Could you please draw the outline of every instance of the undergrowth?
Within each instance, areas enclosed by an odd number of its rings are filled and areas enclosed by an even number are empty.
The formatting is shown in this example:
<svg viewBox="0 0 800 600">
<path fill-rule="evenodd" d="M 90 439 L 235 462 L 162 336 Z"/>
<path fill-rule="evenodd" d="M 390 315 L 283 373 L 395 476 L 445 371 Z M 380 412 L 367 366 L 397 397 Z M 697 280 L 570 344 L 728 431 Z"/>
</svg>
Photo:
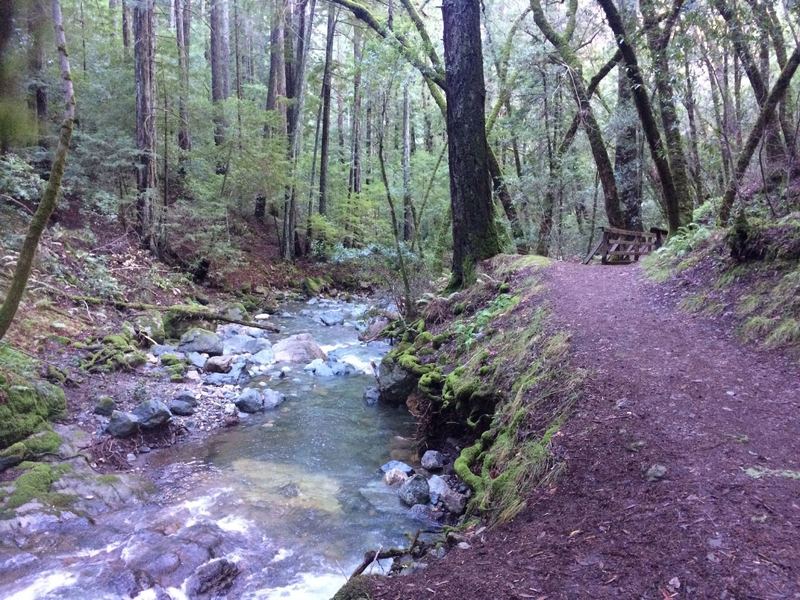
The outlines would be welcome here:
<svg viewBox="0 0 800 600">
<path fill-rule="evenodd" d="M 671 282 L 679 285 L 684 295 L 680 306 L 686 310 L 712 317 L 731 317 L 741 338 L 768 348 L 784 348 L 795 352 L 800 351 L 800 215 L 795 213 L 778 220 L 766 221 L 740 215 L 729 229 L 724 230 L 696 224 L 683 228 L 663 247 L 644 260 L 644 267 L 649 276 L 659 282 Z"/>
<path fill-rule="evenodd" d="M 554 474 L 558 469 L 549 447 L 574 406 L 582 376 L 568 367 L 568 338 L 548 327 L 549 314 L 541 294 L 540 269 L 547 261 L 538 257 L 497 256 L 470 289 L 428 302 L 423 318 L 407 327 L 395 349 L 384 360 L 395 362 L 419 378 L 417 390 L 407 402 L 420 423 L 420 437 L 429 440 L 456 435 L 467 442 L 453 465 L 458 476 L 473 490 L 467 512 L 484 515 L 493 523 L 508 521 L 522 510 L 533 487 Z"/>
</svg>

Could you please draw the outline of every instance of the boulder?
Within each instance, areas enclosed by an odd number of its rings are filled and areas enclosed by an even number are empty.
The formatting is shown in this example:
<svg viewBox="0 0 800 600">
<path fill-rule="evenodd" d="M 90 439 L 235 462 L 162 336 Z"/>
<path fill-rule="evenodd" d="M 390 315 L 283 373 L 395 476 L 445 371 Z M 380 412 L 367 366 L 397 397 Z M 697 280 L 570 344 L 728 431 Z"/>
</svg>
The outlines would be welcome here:
<svg viewBox="0 0 800 600">
<path fill-rule="evenodd" d="M 305 366 L 303 370 L 312 372 L 315 376 L 320 377 L 331 377 L 335 374 L 331 368 L 323 359 L 317 358 Z"/>
<path fill-rule="evenodd" d="M 437 519 L 438 513 L 434 508 L 427 504 L 415 504 L 409 509 L 408 514 L 412 519 L 425 523 L 435 523 Z"/>
<path fill-rule="evenodd" d="M 133 434 L 138 430 L 139 424 L 135 415 L 131 413 L 117 410 L 113 411 L 109 422 L 106 427 L 106 432 L 114 437 L 121 438 L 128 437 Z"/>
<path fill-rule="evenodd" d="M 378 316 L 369 320 L 364 330 L 359 337 L 362 341 L 367 341 L 376 339 L 390 323 L 389 319 L 384 316 Z"/>
<path fill-rule="evenodd" d="M 250 359 L 253 363 L 258 365 L 263 366 L 269 365 L 275 362 L 275 356 L 271 346 L 263 349 L 252 355 Z"/>
<path fill-rule="evenodd" d="M 185 584 L 186 591 L 189 598 L 227 598 L 227 592 L 232 586 L 240 572 L 237 564 L 225 558 L 215 558 L 198 567 Z"/>
<path fill-rule="evenodd" d="M 450 489 L 449 488 L 442 499 L 444 505 L 447 510 L 455 515 L 461 515 L 465 510 L 467 502 L 467 496 Z"/>
<path fill-rule="evenodd" d="M 93 413 L 101 416 L 110 417 L 113 413 L 116 407 L 116 402 L 112 397 L 106 395 L 102 396 L 99 396 L 96 400 Z"/>
<path fill-rule="evenodd" d="M 433 475 L 428 481 L 430 496 L 430 500 L 433 505 L 444 499 L 445 496 L 450 489 L 447 483 L 441 476 Z"/>
<path fill-rule="evenodd" d="M 178 345 L 178 350 L 185 353 L 193 352 L 204 353 L 211 355 L 221 355 L 223 352 L 223 346 L 221 338 L 215 333 L 205 329 L 194 327 L 183 334 Z"/>
<path fill-rule="evenodd" d="M 412 467 L 405 463 L 397 460 L 392 460 L 380 466 L 380 470 L 384 473 L 386 473 L 393 469 L 397 469 L 409 476 L 415 472 Z"/>
<path fill-rule="evenodd" d="M 278 342 L 273 346 L 274 356 L 275 360 L 279 362 L 309 362 L 315 359 L 327 360 L 327 356 L 310 334 L 304 333 L 300 333 L 289 337 Z"/>
<path fill-rule="evenodd" d="M 274 390 L 268 389 L 264 389 L 262 392 L 263 405 L 264 409 L 269 410 L 273 409 L 284 402 L 286 398 L 284 394 L 280 392 Z"/>
<path fill-rule="evenodd" d="M 191 393 L 187 391 L 183 391 L 185 392 L 181 392 L 174 396 L 174 400 L 183 402 L 189 404 L 194 407 L 199 403 L 197 398 Z"/>
<path fill-rule="evenodd" d="M 182 416 L 190 416 L 194 414 L 195 410 L 194 405 L 188 402 L 182 400 L 174 399 L 168 402 L 168 407 L 170 411 L 173 415 Z"/>
<path fill-rule="evenodd" d="M 333 326 L 342 325 L 344 322 L 344 315 L 342 311 L 328 311 L 320 314 L 319 317 L 320 321 L 326 326 Z"/>
<path fill-rule="evenodd" d="M 223 340 L 223 354 L 255 354 L 266 348 L 271 348 L 270 342 L 266 339 L 244 334 L 237 334 Z"/>
<path fill-rule="evenodd" d="M 422 475 L 416 474 L 405 481 L 400 487 L 398 491 L 398 495 L 401 501 L 408 506 L 412 506 L 416 504 L 427 504 L 430 500 L 430 492 L 427 480 Z"/>
<path fill-rule="evenodd" d="M 396 469 L 392 469 L 385 473 L 384 477 L 384 481 L 387 485 L 392 486 L 404 483 L 408 479 L 409 475 L 403 471 L 395 468 Z"/>
<path fill-rule="evenodd" d="M 164 425 L 171 419 L 171 413 L 168 407 L 162 402 L 158 400 L 147 400 L 138 405 L 132 412 L 143 429 L 153 429 Z"/>
<path fill-rule="evenodd" d="M 232 368 L 232 364 L 234 360 L 234 356 L 213 356 L 208 358 L 203 368 L 208 373 L 229 373 Z"/>
<path fill-rule="evenodd" d="M 332 361 L 328 361 L 328 366 L 331 370 L 334 376 L 349 376 L 357 373 L 357 369 L 351 364 L 346 362 Z"/>
<path fill-rule="evenodd" d="M 423 455 L 421 459 L 421 466 L 428 471 L 436 471 L 440 470 L 444 467 L 445 461 L 444 457 L 441 452 L 434 450 L 428 450 Z"/>
<path fill-rule="evenodd" d="M 177 350 L 176 346 L 160 344 L 155 344 L 150 348 L 150 352 L 155 356 L 158 357 L 164 354 L 175 353 Z"/>
<path fill-rule="evenodd" d="M 260 391 L 254 388 L 245 388 L 235 403 L 236 407 L 241 411 L 247 413 L 256 413 L 264 410 L 264 399 Z"/>
<path fill-rule="evenodd" d="M 369 406 L 374 406 L 378 401 L 380 394 L 378 388 L 374 387 L 369 387 L 364 390 L 363 398 L 364 402 Z"/>
<path fill-rule="evenodd" d="M 378 374 L 378 385 L 380 393 L 380 400 L 389 404 L 398 405 L 405 403 L 408 397 L 416 388 L 418 379 L 415 375 L 407 371 L 394 361 L 386 357 L 381 361 Z"/>
<path fill-rule="evenodd" d="M 208 357 L 198 352 L 188 352 L 185 356 L 189 363 L 193 366 L 197 368 L 204 368 L 206 361 Z"/>
<path fill-rule="evenodd" d="M 165 337 L 165 332 L 161 312 L 151 311 L 139 316 L 134 319 L 133 325 L 136 332 L 141 337 L 151 340 L 156 344 L 163 344 Z"/>
</svg>

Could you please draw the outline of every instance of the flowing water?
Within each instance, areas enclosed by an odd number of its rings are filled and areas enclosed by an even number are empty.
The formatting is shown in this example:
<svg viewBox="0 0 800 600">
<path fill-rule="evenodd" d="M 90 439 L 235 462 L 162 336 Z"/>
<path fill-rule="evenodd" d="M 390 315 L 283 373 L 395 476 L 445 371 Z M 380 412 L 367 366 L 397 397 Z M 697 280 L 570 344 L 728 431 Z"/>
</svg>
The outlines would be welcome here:
<svg viewBox="0 0 800 600">
<path fill-rule="evenodd" d="M 285 393 L 288 399 L 275 410 L 245 418 L 240 426 L 222 430 L 201 442 L 186 443 L 151 455 L 146 467 L 155 484 L 140 502 L 97 516 L 93 525 L 85 518 L 66 519 L 15 539 L 15 553 L 9 555 L 10 539 L 0 543 L 0 597 L 77 599 L 126 597 L 133 592 L 138 598 L 185 597 L 191 588 L 186 581 L 197 566 L 212 557 L 226 557 L 240 568 L 230 597 L 274 599 L 293 598 L 330 598 L 367 550 L 405 545 L 405 534 L 419 528 L 380 477 L 379 466 L 391 458 L 409 458 L 408 440 L 413 432 L 413 421 L 405 410 L 363 404 L 363 390 L 374 383 L 369 363 L 377 363 L 388 348 L 382 343 L 360 344 L 352 322 L 326 328 L 317 320 L 321 311 L 336 308 L 355 318 L 364 310 L 362 306 L 323 303 L 313 306 L 295 305 L 275 320 L 283 332 L 270 336 L 273 342 L 296 332 L 309 332 L 334 357 L 360 367 L 358 375 L 318 378 L 303 370 L 303 364 L 290 365 L 285 377 L 268 380 L 269 387 Z M 159 587 L 170 596 L 158 596 Z"/>
</svg>

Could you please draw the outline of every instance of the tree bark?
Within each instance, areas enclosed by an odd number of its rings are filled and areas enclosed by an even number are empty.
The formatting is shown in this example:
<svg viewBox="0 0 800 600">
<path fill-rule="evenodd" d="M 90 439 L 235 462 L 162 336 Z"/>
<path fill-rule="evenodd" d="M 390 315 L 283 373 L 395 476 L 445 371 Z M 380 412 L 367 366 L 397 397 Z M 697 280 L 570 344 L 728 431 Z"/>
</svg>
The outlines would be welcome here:
<svg viewBox="0 0 800 600">
<path fill-rule="evenodd" d="M 614 171 L 624 219 L 624 229 L 642 231 L 641 207 L 642 201 L 641 161 L 640 126 L 633 101 L 630 82 L 624 69 L 618 69 L 617 74 L 617 101 L 615 118 L 619 126 L 615 147 Z M 636 24 L 636 3 L 631 0 L 619 0 L 618 4 L 621 17 L 628 28 Z"/>
<path fill-rule="evenodd" d="M 122 35 L 123 47 L 127 55 L 130 51 L 132 35 L 132 19 L 131 10 L 129 3 L 133 0 L 122 0 L 121 4 L 122 20 Z"/>
<path fill-rule="evenodd" d="M 735 172 L 723 198 L 720 211 L 719 220 L 722 227 L 727 225 L 740 183 L 746 172 L 756 148 L 760 142 L 778 104 L 784 96 L 795 73 L 800 63 L 800 45 L 798 45 L 790 56 L 761 108 L 757 120 L 749 134 L 744 146 L 737 159 Z"/>
<path fill-rule="evenodd" d="M 467 286 L 474 280 L 476 263 L 499 253 L 501 249 L 495 224 L 491 190 L 488 176 L 488 162 L 485 123 L 485 89 L 483 69 L 479 6 L 478 1 L 444 0 L 442 5 L 445 63 L 448 101 L 446 114 L 448 141 L 453 238 L 452 288 Z"/>
<path fill-rule="evenodd" d="M 318 211 L 320 215 L 327 215 L 327 192 L 330 134 L 331 100 L 332 67 L 333 57 L 333 48 L 337 16 L 335 6 L 330 4 L 328 10 L 325 56 L 323 71 L 322 92 L 322 116 L 320 150 L 320 167 Z"/>
<path fill-rule="evenodd" d="M 30 82 L 29 87 L 29 106 L 36 117 L 38 133 L 39 144 L 44 146 L 46 141 L 47 127 L 47 90 L 43 75 L 43 68 L 45 60 L 45 56 L 43 39 L 46 16 L 43 0 L 31 0 L 28 16 L 28 29 L 31 39 L 31 43 L 28 52 L 28 62 Z"/>
<path fill-rule="evenodd" d="M 27 285 L 40 238 L 56 206 L 69 148 L 75 116 L 75 101 L 61 8 L 59 0 L 51 0 L 51 9 L 65 101 L 64 117 L 61 126 L 58 144 L 53 159 L 50 176 L 40 202 L 32 218 L 17 261 L 9 289 L 0 308 L 0 341 L 4 338 L 9 329 L 18 308 Z"/>
<path fill-rule="evenodd" d="M 619 49 L 625 62 L 634 100 L 648 145 L 660 179 L 664 206 L 670 232 L 674 233 L 684 222 L 685 213 L 680 210 L 682 200 L 677 194 L 662 138 L 660 134 L 634 49 L 630 42 L 623 23 L 612 0 L 597 0 L 604 12 L 610 27 L 616 38 Z"/>
<path fill-rule="evenodd" d="M 580 62 L 569 44 L 566 36 L 557 34 L 545 17 L 540 0 L 531 0 L 531 6 L 536 24 L 548 40 L 556 49 L 570 72 L 571 78 L 571 85 L 577 105 L 581 114 L 585 132 L 589 141 L 592 154 L 598 171 L 604 194 L 606 212 L 609 224 L 615 227 L 622 227 L 624 224 L 613 170 L 599 125 L 596 120 L 591 105 L 591 100 L 587 93 Z"/>
<path fill-rule="evenodd" d="M 403 137 L 402 169 L 403 179 L 403 241 L 408 242 L 414 237 L 414 211 L 411 193 L 411 168 L 410 164 L 411 156 L 410 125 L 410 103 L 407 83 L 403 89 L 403 109 L 402 113 Z"/>
<path fill-rule="evenodd" d="M 177 138 L 179 148 L 186 152 L 191 150 L 191 138 L 189 124 L 188 104 L 189 84 L 189 57 L 191 14 L 191 0 L 174 0 L 175 25 L 180 84 L 178 102 L 178 114 L 179 122 Z"/>
<path fill-rule="evenodd" d="M 349 194 L 361 194 L 361 152 L 360 148 L 361 108 L 362 103 L 361 90 L 362 75 L 361 70 L 363 47 L 361 27 L 356 22 L 353 29 L 353 53 L 355 74 L 353 80 L 353 97 L 351 117 L 351 155 L 348 190 Z"/>
<path fill-rule="evenodd" d="M 211 0 L 210 9 L 210 50 L 212 103 L 214 104 L 214 141 L 216 145 L 222 145 L 225 141 L 228 124 L 225 115 L 223 103 L 230 95 L 229 65 L 230 50 L 229 41 L 229 19 L 228 0 Z"/>
<path fill-rule="evenodd" d="M 137 233 L 139 234 L 142 247 L 150 250 L 156 255 L 160 254 L 160 235 L 159 231 L 160 213 L 158 209 L 156 144 L 155 83 L 155 35 L 154 0 L 142 0 L 133 6 L 133 23 L 136 94 L 136 138 L 138 154 L 137 177 Z"/>
</svg>

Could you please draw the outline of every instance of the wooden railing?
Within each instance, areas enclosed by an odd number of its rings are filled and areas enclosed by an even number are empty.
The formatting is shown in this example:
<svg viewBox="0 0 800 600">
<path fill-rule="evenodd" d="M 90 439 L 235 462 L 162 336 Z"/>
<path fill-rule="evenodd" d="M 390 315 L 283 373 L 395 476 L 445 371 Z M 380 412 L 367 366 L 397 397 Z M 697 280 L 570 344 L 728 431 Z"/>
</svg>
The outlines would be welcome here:
<svg viewBox="0 0 800 600">
<path fill-rule="evenodd" d="M 628 230 L 611 227 L 600 227 L 601 233 L 601 239 L 582 264 L 588 264 L 594 256 L 600 256 L 602 264 L 625 264 L 638 261 L 639 257 L 650 253 L 661 246 L 666 238 L 668 231 L 657 228 L 651 228 L 649 232 Z"/>
</svg>

